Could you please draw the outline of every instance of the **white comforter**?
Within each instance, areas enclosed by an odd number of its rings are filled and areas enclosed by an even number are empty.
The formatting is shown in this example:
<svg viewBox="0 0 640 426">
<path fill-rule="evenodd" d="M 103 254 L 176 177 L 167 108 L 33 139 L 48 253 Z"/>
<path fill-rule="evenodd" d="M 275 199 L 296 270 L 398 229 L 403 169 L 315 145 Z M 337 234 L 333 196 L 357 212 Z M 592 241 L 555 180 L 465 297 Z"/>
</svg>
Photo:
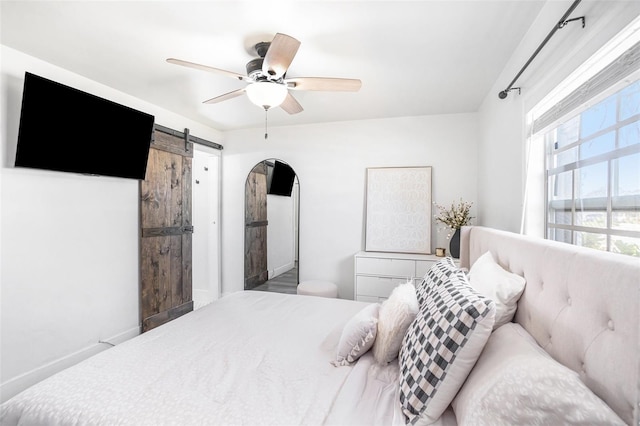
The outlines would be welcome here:
<svg viewBox="0 0 640 426">
<path fill-rule="evenodd" d="M 380 397 L 389 405 L 373 412 L 349 410 L 349 404 L 357 405 L 352 391 L 340 393 L 353 368 L 331 366 L 343 324 L 367 304 L 345 300 L 247 291 L 233 294 L 99 354 L 51 377 L 18 395 L 0 407 L 0 424 L 51 425 L 258 425 L 318 425 L 326 423 L 344 424 L 343 414 L 351 417 L 348 421 L 364 424 L 387 423 L 394 415 L 396 401 L 388 393 L 395 393 L 395 385 L 377 384 L 388 391 Z M 397 365 L 386 374 L 392 382 L 397 380 Z M 365 371 L 360 373 L 364 378 L 369 373 Z M 352 382 L 361 380 L 354 376 Z"/>
</svg>

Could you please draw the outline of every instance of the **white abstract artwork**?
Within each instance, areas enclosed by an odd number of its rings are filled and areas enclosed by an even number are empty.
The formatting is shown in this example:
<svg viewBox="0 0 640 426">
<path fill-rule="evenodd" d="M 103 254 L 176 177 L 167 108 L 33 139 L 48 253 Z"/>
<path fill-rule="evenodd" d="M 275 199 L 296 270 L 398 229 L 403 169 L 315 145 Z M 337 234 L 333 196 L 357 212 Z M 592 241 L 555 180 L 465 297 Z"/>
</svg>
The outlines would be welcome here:
<svg viewBox="0 0 640 426">
<path fill-rule="evenodd" d="M 366 223 L 365 250 L 370 251 L 431 254 L 431 185 L 432 167 L 381 167 L 379 168 L 367 168 Z"/>
</svg>

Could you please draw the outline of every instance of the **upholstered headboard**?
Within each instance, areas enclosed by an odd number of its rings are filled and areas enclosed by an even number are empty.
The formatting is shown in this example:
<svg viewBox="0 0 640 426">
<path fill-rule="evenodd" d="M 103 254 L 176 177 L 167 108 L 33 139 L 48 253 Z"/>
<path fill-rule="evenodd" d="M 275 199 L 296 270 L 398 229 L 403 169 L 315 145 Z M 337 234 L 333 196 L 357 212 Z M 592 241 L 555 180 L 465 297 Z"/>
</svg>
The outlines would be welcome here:
<svg viewBox="0 0 640 426">
<path fill-rule="evenodd" d="M 627 423 L 633 425 L 640 425 L 640 259 L 629 256 L 615 254 L 478 226 L 462 228 L 460 261 L 462 267 L 470 268 L 477 258 L 489 250 L 503 268 L 523 276 L 526 280 L 525 290 L 520 300 L 514 321 L 522 325 L 553 358 L 578 373 L 585 384 L 602 399 Z"/>
</svg>

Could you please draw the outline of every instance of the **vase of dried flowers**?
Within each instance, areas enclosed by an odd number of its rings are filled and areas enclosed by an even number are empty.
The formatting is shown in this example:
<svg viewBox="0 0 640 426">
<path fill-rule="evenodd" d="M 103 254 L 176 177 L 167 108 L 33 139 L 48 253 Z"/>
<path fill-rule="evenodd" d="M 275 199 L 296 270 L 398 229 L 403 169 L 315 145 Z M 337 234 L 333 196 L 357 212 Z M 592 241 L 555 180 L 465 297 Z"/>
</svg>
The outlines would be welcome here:
<svg viewBox="0 0 640 426">
<path fill-rule="evenodd" d="M 470 224 L 472 217 L 470 213 L 472 203 L 463 201 L 461 198 L 458 203 L 452 203 L 449 208 L 436 204 L 435 205 L 439 212 L 435 217 L 436 221 L 444 226 L 448 230 L 447 238 L 450 239 L 450 244 L 449 248 L 451 256 L 455 258 L 459 258 L 460 250 L 460 227 Z"/>
</svg>

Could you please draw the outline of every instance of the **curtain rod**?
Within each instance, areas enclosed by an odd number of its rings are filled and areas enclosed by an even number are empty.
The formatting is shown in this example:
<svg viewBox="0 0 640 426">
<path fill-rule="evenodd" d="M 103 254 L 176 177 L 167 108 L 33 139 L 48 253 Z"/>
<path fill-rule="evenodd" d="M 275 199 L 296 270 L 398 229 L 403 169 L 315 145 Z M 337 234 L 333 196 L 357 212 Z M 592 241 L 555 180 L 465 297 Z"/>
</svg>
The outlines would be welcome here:
<svg viewBox="0 0 640 426">
<path fill-rule="evenodd" d="M 505 90 L 499 92 L 498 97 L 501 99 L 505 99 L 511 90 L 516 90 L 520 93 L 520 87 L 513 87 L 514 84 L 520 76 L 550 39 L 555 33 L 559 29 L 563 28 L 567 23 L 578 20 L 582 20 L 582 28 L 585 28 L 585 18 L 584 16 L 571 19 L 567 19 L 570 14 L 571 14 L 581 1 L 582 0 L 575 0 L 573 3 L 535 51 Z"/>
</svg>

